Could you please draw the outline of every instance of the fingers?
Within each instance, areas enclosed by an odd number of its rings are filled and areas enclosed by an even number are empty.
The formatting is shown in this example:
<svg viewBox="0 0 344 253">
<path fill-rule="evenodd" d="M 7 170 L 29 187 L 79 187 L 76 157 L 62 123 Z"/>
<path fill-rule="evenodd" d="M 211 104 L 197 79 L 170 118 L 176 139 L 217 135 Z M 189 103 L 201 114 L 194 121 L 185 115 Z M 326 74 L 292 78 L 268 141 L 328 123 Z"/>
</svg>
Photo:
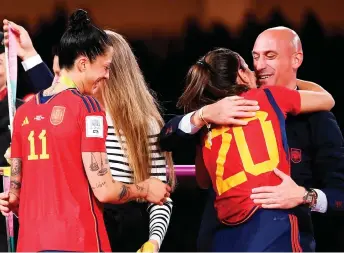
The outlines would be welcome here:
<svg viewBox="0 0 344 253">
<path fill-rule="evenodd" d="M 4 43 L 7 48 L 9 44 L 9 36 L 8 31 L 10 26 L 12 30 L 18 37 L 20 34 L 20 30 L 21 32 L 22 27 L 18 25 L 13 22 L 11 22 L 5 19 L 4 21 L 3 19 L 3 25 L 4 39 Z"/>
<path fill-rule="evenodd" d="M 9 192 L 7 191 L 8 192 L 4 192 L 0 193 L 0 200 L 7 200 L 9 197 Z"/>
<path fill-rule="evenodd" d="M 172 190 L 171 185 L 170 187 L 167 183 L 166 185 L 166 190 L 167 192 L 171 192 Z"/>
<path fill-rule="evenodd" d="M 254 100 L 248 100 L 243 97 L 239 96 L 232 96 L 224 98 L 226 99 L 233 102 L 233 104 L 240 105 L 257 106 L 258 104 L 258 102 Z"/>
<path fill-rule="evenodd" d="M 230 115 L 235 118 L 235 117 L 244 118 L 248 118 L 253 117 L 257 114 L 255 112 L 251 112 L 239 111 L 235 111 Z"/>
<path fill-rule="evenodd" d="M 10 211 L 10 209 L 6 206 L 4 206 L 0 205 L 0 211 L 3 213 L 9 213 Z"/>
<path fill-rule="evenodd" d="M 226 124 L 240 126 L 244 126 L 248 124 L 248 121 L 236 119 L 230 118 Z"/>
<path fill-rule="evenodd" d="M 277 168 L 275 168 L 274 171 L 275 174 L 283 180 L 289 178 L 289 176 L 281 171 Z"/>
<path fill-rule="evenodd" d="M 252 193 L 271 193 L 275 192 L 276 188 L 276 186 L 263 186 L 265 187 L 260 187 L 252 189 Z"/>
<path fill-rule="evenodd" d="M 9 206 L 9 202 L 8 200 L 9 196 L 8 192 L 3 192 L 1 193 L 0 194 L 0 210 L 3 214 L 3 216 L 5 212 L 6 213 L 10 212 L 10 210 L 8 206 Z"/>
<path fill-rule="evenodd" d="M 231 101 L 243 100 L 245 98 L 238 96 L 231 96 L 229 97 L 224 98 Z"/>
<path fill-rule="evenodd" d="M 268 198 L 264 199 L 255 199 L 252 201 L 256 204 L 261 205 L 267 205 L 278 204 L 278 203 L 277 199 L 271 198 Z"/>
<path fill-rule="evenodd" d="M 236 108 L 236 110 L 240 111 L 249 112 L 255 112 L 259 110 L 260 108 L 259 106 L 247 105 L 237 105 Z"/>
<path fill-rule="evenodd" d="M 262 199 L 273 198 L 275 195 L 271 193 L 259 193 L 255 194 L 251 194 L 250 198 L 253 199 Z"/>
<path fill-rule="evenodd" d="M 13 22 L 6 19 L 4 19 L 3 22 L 3 30 L 4 32 L 8 32 L 9 26 L 10 26 L 13 31 L 17 33 L 20 33 L 21 29 L 22 29 L 22 27 Z"/>
</svg>

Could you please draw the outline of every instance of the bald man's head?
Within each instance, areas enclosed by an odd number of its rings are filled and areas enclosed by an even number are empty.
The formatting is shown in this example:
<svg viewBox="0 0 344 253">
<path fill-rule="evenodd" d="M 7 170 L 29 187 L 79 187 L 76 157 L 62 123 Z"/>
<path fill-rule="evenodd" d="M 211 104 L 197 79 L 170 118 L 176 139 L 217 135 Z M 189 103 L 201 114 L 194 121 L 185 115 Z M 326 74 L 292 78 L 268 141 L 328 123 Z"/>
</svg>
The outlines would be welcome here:
<svg viewBox="0 0 344 253">
<path fill-rule="evenodd" d="M 296 72 L 302 63 L 303 57 L 302 47 L 300 39 L 296 32 L 286 27 L 275 27 L 266 30 L 260 34 L 256 40 L 253 50 L 254 65 L 258 81 L 260 85 L 274 85 L 285 86 L 293 89 L 296 85 Z"/>
</svg>

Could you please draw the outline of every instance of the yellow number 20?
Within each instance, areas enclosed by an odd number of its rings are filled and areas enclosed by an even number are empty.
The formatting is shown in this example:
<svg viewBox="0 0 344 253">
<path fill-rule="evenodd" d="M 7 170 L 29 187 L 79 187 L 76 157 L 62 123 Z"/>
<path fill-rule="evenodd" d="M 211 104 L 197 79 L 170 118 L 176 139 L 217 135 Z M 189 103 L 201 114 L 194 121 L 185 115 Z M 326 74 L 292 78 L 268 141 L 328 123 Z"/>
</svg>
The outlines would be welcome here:
<svg viewBox="0 0 344 253">
<path fill-rule="evenodd" d="M 232 188 L 241 184 L 247 181 L 246 173 L 256 176 L 271 171 L 276 168 L 279 162 L 279 155 L 276 137 L 273 128 L 271 121 L 266 121 L 268 114 L 262 111 L 258 111 L 255 117 L 253 117 L 245 120 L 250 121 L 258 119 L 261 125 L 264 138 L 266 142 L 267 151 L 269 156 L 269 160 L 254 164 L 247 142 L 245 136 L 244 131 L 242 127 L 232 127 L 233 135 L 227 132 L 230 127 L 223 127 L 219 129 L 213 129 L 211 134 L 213 139 L 221 134 L 222 142 L 218 153 L 216 175 L 216 184 L 219 196 L 220 195 Z M 234 136 L 242 162 L 243 163 L 244 171 L 239 172 L 225 179 L 223 178 L 224 172 L 224 165 L 226 161 L 226 157 L 230 147 L 233 136 Z M 210 143 L 206 140 L 206 147 L 210 148 Z"/>
<path fill-rule="evenodd" d="M 42 151 L 40 155 L 38 156 L 35 151 L 35 144 L 34 131 L 32 130 L 29 135 L 28 138 L 28 140 L 30 144 L 30 155 L 28 155 L 28 160 L 48 159 L 49 159 L 49 154 L 47 154 L 47 143 L 46 134 L 46 130 L 42 130 L 38 137 L 41 141 L 42 148 L 41 151 Z"/>
</svg>

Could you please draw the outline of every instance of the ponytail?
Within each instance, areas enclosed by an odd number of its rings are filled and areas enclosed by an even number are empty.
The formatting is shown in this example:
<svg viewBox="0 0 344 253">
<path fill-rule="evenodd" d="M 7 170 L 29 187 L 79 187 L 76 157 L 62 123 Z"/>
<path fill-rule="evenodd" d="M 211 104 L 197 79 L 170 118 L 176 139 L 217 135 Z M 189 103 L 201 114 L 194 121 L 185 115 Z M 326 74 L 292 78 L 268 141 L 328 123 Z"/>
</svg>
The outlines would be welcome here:
<svg viewBox="0 0 344 253">
<path fill-rule="evenodd" d="M 180 98 L 177 104 L 177 108 L 184 108 L 184 112 L 186 113 L 197 110 L 204 105 L 214 102 L 212 101 L 204 101 L 204 97 L 203 94 L 206 87 L 209 83 L 211 79 L 212 72 L 209 65 L 204 61 L 199 61 L 190 68 L 186 77 L 186 87 L 184 92 Z"/>
<path fill-rule="evenodd" d="M 238 95 L 249 90 L 248 86 L 242 85 L 238 85 L 236 81 L 240 64 L 239 58 L 237 53 L 225 48 L 219 48 L 209 52 L 190 68 L 186 78 L 186 87 L 184 92 L 177 103 L 177 107 L 184 108 L 185 113 L 197 110 L 206 105 L 214 103 L 223 98 L 229 96 Z"/>
</svg>

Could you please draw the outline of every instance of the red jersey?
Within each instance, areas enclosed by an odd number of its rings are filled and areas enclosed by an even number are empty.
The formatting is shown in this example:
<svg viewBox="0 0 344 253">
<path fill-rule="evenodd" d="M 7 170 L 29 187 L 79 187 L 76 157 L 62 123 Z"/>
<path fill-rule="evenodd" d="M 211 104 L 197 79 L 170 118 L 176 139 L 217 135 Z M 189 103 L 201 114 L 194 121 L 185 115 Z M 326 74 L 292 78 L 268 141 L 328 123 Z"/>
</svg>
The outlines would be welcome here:
<svg viewBox="0 0 344 253">
<path fill-rule="evenodd" d="M 75 89 L 68 89 L 53 96 L 47 102 L 40 104 L 38 95 L 20 107 L 15 116 L 11 153 L 12 158 L 22 158 L 22 186 L 20 194 L 19 217 L 20 224 L 17 251 L 37 252 L 44 250 L 59 250 L 84 252 L 111 251 L 103 219 L 102 206 L 96 199 L 89 184 L 84 168 L 82 158 L 82 152 L 106 152 L 105 143 L 107 131 L 107 125 L 105 115 L 98 102 L 94 98 L 82 95 Z"/>
<path fill-rule="evenodd" d="M 248 219 L 258 207 L 250 198 L 253 188 L 264 186 L 273 186 L 281 183 L 280 178 L 274 174 L 273 169 L 277 168 L 290 176 L 290 170 L 289 157 L 284 121 L 287 113 L 297 114 L 300 110 L 301 102 L 300 95 L 298 91 L 280 87 L 270 87 L 265 89 L 253 89 L 241 95 L 245 98 L 258 101 L 260 108 L 255 117 L 245 119 L 250 122 L 245 127 L 216 126 L 211 130 L 211 134 L 206 135 L 203 142 L 203 157 L 205 165 L 211 178 L 214 189 L 217 194 L 215 204 L 219 219 L 226 224 L 233 225 L 241 223 Z"/>
</svg>

